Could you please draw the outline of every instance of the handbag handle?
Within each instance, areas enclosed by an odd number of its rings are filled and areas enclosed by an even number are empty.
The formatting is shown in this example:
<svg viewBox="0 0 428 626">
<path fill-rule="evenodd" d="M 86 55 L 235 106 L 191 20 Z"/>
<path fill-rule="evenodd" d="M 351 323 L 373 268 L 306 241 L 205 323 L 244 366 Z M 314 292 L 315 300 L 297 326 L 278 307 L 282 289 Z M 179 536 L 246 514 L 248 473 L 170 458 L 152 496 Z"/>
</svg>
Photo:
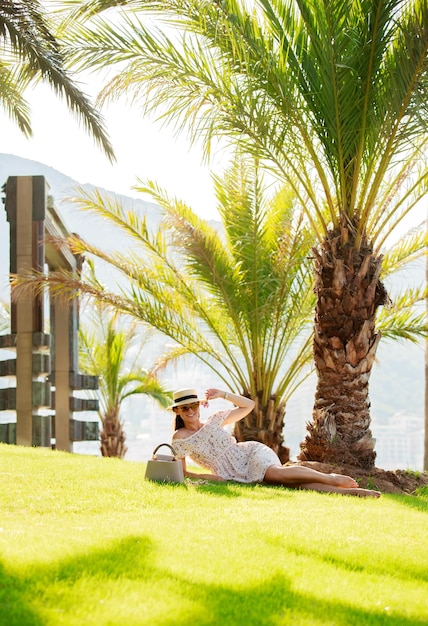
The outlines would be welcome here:
<svg viewBox="0 0 428 626">
<path fill-rule="evenodd" d="M 158 451 L 161 447 L 166 446 L 170 449 L 174 457 L 174 460 L 176 460 L 176 453 L 174 449 L 171 445 L 166 443 L 161 443 L 163 444 L 160 444 L 154 449 L 152 457 L 154 460 L 157 451 Z"/>
</svg>

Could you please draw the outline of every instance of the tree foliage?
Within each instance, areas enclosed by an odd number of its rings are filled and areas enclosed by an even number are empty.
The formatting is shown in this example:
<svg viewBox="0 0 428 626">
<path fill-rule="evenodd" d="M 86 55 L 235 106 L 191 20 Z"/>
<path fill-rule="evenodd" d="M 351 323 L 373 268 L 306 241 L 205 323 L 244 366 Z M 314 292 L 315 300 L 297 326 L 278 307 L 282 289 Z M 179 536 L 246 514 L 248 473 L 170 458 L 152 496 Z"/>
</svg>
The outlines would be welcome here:
<svg viewBox="0 0 428 626">
<path fill-rule="evenodd" d="M 110 160 L 114 160 L 114 153 L 106 132 L 102 116 L 94 107 L 87 96 L 82 92 L 72 74 L 66 67 L 61 43 L 55 35 L 55 24 L 52 17 L 47 12 L 44 3 L 34 0 L 17 1 L 3 0 L 0 4 L 0 104 L 27 137 L 32 135 L 30 107 L 24 96 L 25 91 L 29 86 L 41 80 L 47 82 L 53 89 L 55 93 L 64 98 L 69 109 L 76 114 L 85 127 L 93 136 Z"/>
<path fill-rule="evenodd" d="M 428 9 L 426 0 L 365 0 L 351 5 L 345 0 L 260 0 L 250 3 L 238 0 L 160 0 L 156 2 L 125 0 L 114 10 L 115 2 L 99 0 L 86 2 L 68 2 L 68 7 L 79 6 L 65 22 L 68 56 L 74 67 L 110 68 L 115 74 L 100 95 L 100 102 L 127 97 L 145 113 L 154 113 L 180 130 L 188 129 L 193 139 L 203 140 L 208 155 L 213 141 L 223 136 L 227 142 L 236 140 L 293 185 L 302 207 L 307 211 L 321 240 L 330 226 L 337 227 L 341 213 L 358 226 L 357 247 L 366 230 L 379 251 L 390 234 L 427 191 L 426 157 Z"/>
</svg>

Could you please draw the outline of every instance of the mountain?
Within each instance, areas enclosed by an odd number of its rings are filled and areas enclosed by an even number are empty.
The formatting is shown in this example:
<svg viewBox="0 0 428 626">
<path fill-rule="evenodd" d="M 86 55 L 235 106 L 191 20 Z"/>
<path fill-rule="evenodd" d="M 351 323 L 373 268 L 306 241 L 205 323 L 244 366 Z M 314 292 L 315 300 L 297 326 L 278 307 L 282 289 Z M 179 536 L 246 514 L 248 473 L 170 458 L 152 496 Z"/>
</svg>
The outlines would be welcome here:
<svg viewBox="0 0 428 626">
<path fill-rule="evenodd" d="M 76 181 L 51 167 L 35 161 L 8 154 L 0 154 L 0 184 L 3 185 L 9 176 L 27 176 L 44 175 L 50 186 L 52 195 L 57 196 L 66 188 L 76 184 Z"/>
<path fill-rule="evenodd" d="M 372 423 L 374 435 L 378 437 L 378 466 L 391 469 L 405 466 L 421 470 L 422 458 L 424 402 L 424 344 L 414 345 L 409 342 L 393 342 L 381 341 L 370 381 L 370 391 Z M 0 154 L 0 185 L 4 184 L 9 176 L 20 175 L 44 175 L 48 183 L 55 206 L 70 231 L 76 232 L 107 249 L 125 249 L 127 239 L 106 222 L 77 210 L 65 200 L 79 183 L 55 169 L 38 162 L 7 154 Z M 127 430 L 129 439 L 133 437 L 135 453 L 130 440 L 128 456 L 142 455 L 147 458 L 155 445 L 170 438 L 170 416 L 159 417 L 159 410 L 143 398 L 129 405 Z M 313 376 L 296 393 L 287 406 L 285 433 L 286 443 L 291 449 L 293 457 L 298 454 L 299 444 L 306 434 L 305 425 L 311 418 L 313 397 L 316 380 Z M 215 381 L 209 371 L 200 366 L 185 366 L 183 373 L 174 371 L 169 373 L 169 387 L 174 388 L 188 385 L 189 376 L 194 385 L 201 390 L 209 386 L 221 386 L 220 381 Z M 0 297 L 7 293 L 9 260 L 8 255 L 8 227 L 5 211 L 0 211 Z M 416 263 L 388 282 L 388 290 L 393 294 L 405 285 L 421 285 L 425 279 L 425 269 L 422 263 Z M 159 223 L 160 210 L 155 204 L 124 196 L 118 196 L 121 202 L 134 207 L 146 214 L 149 223 L 153 228 Z M 397 433 L 391 444 L 388 439 L 387 450 L 381 451 L 385 436 L 379 437 L 377 431 L 382 434 L 386 428 Z M 390 462 L 383 461 L 394 446 L 403 451 Z M 108 194 L 117 195 L 110 190 L 101 190 Z M 93 187 L 88 184 L 83 184 L 85 190 Z"/>
<path fill-rule="evenodd" d="M 118 241 L 118 233 L 106 221 L 76 209 L 66 198 L 75 195 L 76 187 L 81 187 L 88 191 L 95 189 L 93 185 L 87 183 L 82 184 L 65 175 L 51 167 L 35 161 L 7 154 L 0 154 L 0 187 L 4 184 L 9 176 L 27 176 L 43 175 L 49 186 L 49 193 L 53 197 L 55 206 L 70 232 L 76 232 L 85 237 L 91 237 L 91 241 L 98 244 L 102 243 L 112 248 Z M 138 199 L 116 194 L 112 191 L 99 188 L 103 193 L 120 198 L 121 202 L 133 207 L 146 214 L 149 222 L 153 226 L 158 223 L 160 216 L 159 207 L 155 204 Z"/>
</svg>

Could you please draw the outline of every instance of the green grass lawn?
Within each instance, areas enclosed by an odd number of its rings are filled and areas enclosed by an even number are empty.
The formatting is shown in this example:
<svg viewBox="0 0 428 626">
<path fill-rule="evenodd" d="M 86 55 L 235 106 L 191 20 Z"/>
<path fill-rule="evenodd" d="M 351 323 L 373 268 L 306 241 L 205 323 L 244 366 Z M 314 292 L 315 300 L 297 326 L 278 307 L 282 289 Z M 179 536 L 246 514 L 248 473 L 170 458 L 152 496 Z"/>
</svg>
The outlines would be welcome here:
<svg viewBox="0 0 428 626">
<path fill-rule="evenodd" d="M 280 626 L 362 626 L 368 624 L 413 626 L 428 625 L 428 494 L 422 492 L 417 496 L 382 496 L 380 501 L 267 487 L 219 483 L 175 485 L 162 485 L 144 481 L 145 464 L 62 453 L 0 444 L 1 505 L 0 532 L 0 626 L 218 626 L 229 625 Z"/>
</svg>

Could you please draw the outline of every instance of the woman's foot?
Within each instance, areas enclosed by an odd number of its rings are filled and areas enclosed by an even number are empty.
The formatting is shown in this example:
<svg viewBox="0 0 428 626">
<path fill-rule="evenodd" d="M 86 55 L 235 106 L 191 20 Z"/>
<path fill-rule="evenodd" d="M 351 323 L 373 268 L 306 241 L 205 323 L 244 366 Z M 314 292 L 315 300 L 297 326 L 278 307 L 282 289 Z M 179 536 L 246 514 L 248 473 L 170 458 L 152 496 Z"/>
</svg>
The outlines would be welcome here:
<svg viewBox="0 0 428 626">
<path fill-rule="evenodd" d="M 341 488 L 345 492 L 344 495 L 353 495 L 361 497 L 372 497 L 379 498 L 381 494 L 379 491 L 368 489 L 359 488 L 357 482 L 351 477 L 345 475 L 331 474 L 331 475 L 335 480 L 334 486 Z"/>
<path fill-rule="evenodd" d="M 351 477 L 346 475 L 336 474 L 333 473 L 328 475 L 333 479 L 330 484 L 334 486 L 348 489 L 353 488 L 357 488 L 358 484 L 356 480 Z"/>
</svg>

